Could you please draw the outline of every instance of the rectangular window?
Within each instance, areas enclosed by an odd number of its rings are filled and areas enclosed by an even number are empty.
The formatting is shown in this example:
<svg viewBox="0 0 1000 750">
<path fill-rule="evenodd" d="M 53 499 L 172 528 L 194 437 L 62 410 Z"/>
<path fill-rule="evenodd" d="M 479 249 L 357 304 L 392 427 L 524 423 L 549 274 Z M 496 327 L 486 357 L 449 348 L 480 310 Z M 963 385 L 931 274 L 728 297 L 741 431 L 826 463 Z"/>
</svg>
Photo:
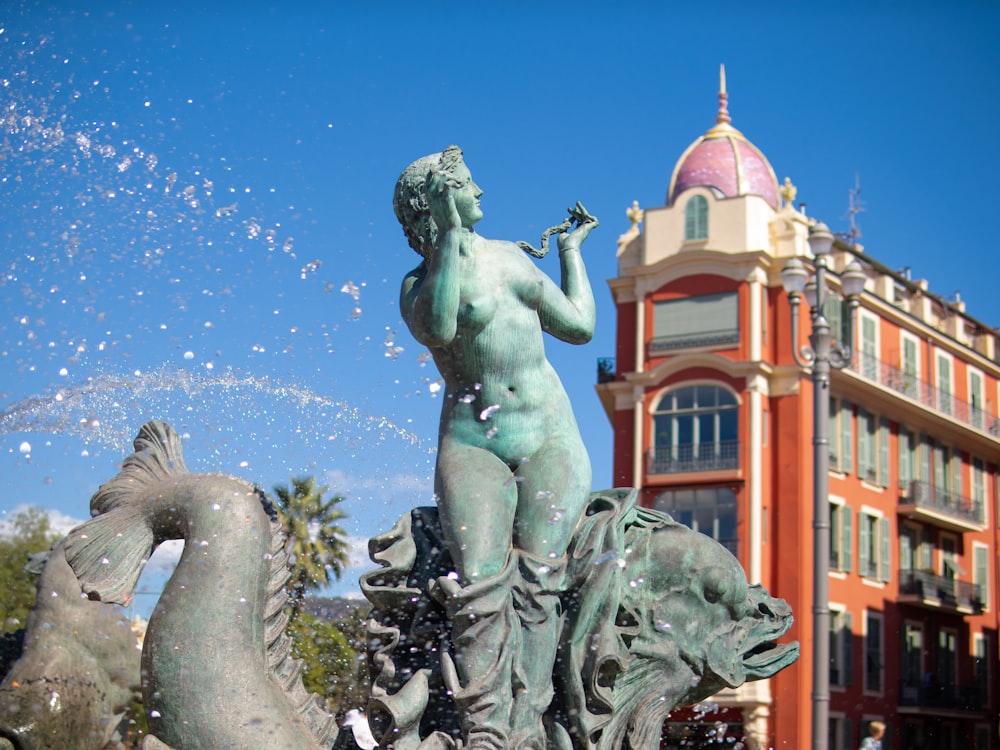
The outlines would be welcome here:
<svg viewBox="0 0 1000 750">
<path fill-rule="evenodd" d="M 884 663 L 883 650 L 882 616 L 872 611 L 866 611 L 865 647 L 865 664 L 864 669 L 865 679 L 864 686 L 866 691 L 883 692 L 883 667 Z"/>
<path fill-rule="evenodd" d="M 937 356 L 937 405 L 939 410 L 946 414 L 952 414 L 952 358 L 940 353 Z"/>
<path fill-rule="evenodd" d="M 853 725 L 851 719 L 847 717 L 831 715 L 829 719 L 828 748 L 831 750 L 857 750 L 857 745 L 853 742 L 852 731 Z"/>
<path fill-rule="evenodd" d="M 974 676 L 978 700 L 977 707 L 989 705 L 989 679 L 990 665 L 988 655 L 988 641 L 982 633 L 974 633 L 973 640 Z"/>
<path fill-rule="evenodd" d="M 650 344 L 650 352 L 668 351 L 673 349 L 735 343 L 739 341 L 738 311 L 738 293 L 734 291 L 664 301 L 654 302 L 653 338 Z"/>
<path fill-rule="evenodd" d="M 890 577 L 890 527 L 889 520 L 876 514 L 864 510 L 859 513 L 858 528 L 858 548 L 859 572 L 863 577 L 884 582 L 888 581 Z"/>
<path fill-rule="evenodd" d="M 852 511 L 850 507 L 840 503 L 831 501 L 830 505 L 831 525 L 831 549 L 830 568 L 835 571 L 842 572 L 850 572 L 853 554 L 852 547 Z"/>
<path fill-rule="evenodd" d="M 989 577 L 989 548 L 985 545 L 973 541 L 973 583 L 977 590 L 973 595 L 981 604 L 983 611 L 988 611 L 990 602 L 989 601 L 990 586 Z"/>
<path fill-rule="evenodd" d="M 957 634 L 954 630 L 941 629 L 938 633 L 938 639 L 936 659 L 936 667 L 938 684 L 947 689 L 957 687 Z"/>
<path fill-rule="evenodd" d="M 653 508 L 669 513 L 674 519 L 694 530 L 711 537 L 725 547 L 736 557 L 739 553 L 739 541 L 737 531 L 737 501 L 734 492 L 727 488 L 698 488 L 689 489 L 668 490 L 659 494 L 653 504 Z"/>
<path fill-rule="evenodd" d="M 923 630 L 921 624 L 905 623 L 903 627 L 902 651 L 900 668 L 904 699 L 908 699 L 906 705 L 917 705 L 918 692 L 924 676 L 923 659 Z"/>
<path fill-rule="evenodd" d="M 853 343 L 850 339 L 851 328 L 850 323 L 850 310 L 842 298 L 834 292 L 827 297 L 824 304 L 824 315 L 829 324 L 831 336 L 844 347 L 853 347 Z"/>
<path fill-rule="evenodd" d="M 853 684 L 853 642 L 852 619 L 851 613 L 843 610 L 831 609 L 830 626 L 830 665 L 829 680 L 831 685 L 845 686 Z"/>
<path fill-rule="evenodd" d="M 868 412 L 863 407 L 858 407 L 858 473 L 861 478 L 868 482 L 882 486 L 888 486 L 889 442 L 888 438 L 889 428 L 887 419 L 879 417 Z"/>
<path fill-rule="evenodd" d="M 963 492 L 962 471 L 962 464 L 960 452 L 935 441 L 933 448 L 933 484 L 936 495 L 939 501 L 950 502 L 958 505 Z"/>
</svg>

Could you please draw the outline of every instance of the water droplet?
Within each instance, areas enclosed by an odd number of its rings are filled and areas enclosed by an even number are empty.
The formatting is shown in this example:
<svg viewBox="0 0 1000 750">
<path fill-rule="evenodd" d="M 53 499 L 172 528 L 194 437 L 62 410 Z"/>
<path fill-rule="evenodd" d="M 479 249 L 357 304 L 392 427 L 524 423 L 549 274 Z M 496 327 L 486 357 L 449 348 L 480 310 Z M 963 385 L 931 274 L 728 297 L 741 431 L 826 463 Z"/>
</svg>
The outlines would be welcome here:
<svg viewBox="0 0 1000 750">
<path fill-rule="evenodd" d="M 154 709 L 150 711 L 149 716 L 152 718 L 159 718 L 162 716 L 160 712 Z"/>
<path fill-rule="evenodd" d="M 485 421 L 491 418 L 500 408 L 500 404 L 493 404 L 488 406 L 481 411 L 479 417 L 480 421 Z"/>
<path fill-rule="evenodd" d="M 25 441 L 20 444 L 19 449 L 20 453 L 26 455 L 31 453 L 32 447 L 30 443 Z"/>
<path fill-rule="evenodd" d="M 487 439 L 491 439 L 495 437 L 499 432 L 496 427 L 491 427 L 486 433 Z"/>
<path fill-rule="evenodd" d="M 218 510 L 221 509 L 221 505 L 217 503 L 213 503 L 211 507 L 213 511 L 214 510 Z"/>
<path fill-rule="evenodd" d="M 185 360 L 192 360 L 194 357 L 194 353 L 191 351 L 186 351 L 183 356 Z"/>
</svg>

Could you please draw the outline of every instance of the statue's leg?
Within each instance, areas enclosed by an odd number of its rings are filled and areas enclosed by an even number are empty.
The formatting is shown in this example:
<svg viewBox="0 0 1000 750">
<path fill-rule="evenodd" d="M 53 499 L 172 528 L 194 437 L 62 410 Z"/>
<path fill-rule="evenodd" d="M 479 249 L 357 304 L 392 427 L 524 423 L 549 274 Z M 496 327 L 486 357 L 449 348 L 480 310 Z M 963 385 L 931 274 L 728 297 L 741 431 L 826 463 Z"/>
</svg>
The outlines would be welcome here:
<svg viewBox="0 0 1000 750">
<path fill-rule="evenodd" d="M 514 655 L 518 652 L 520 637 L 520 624 L 513 608 L 511 597 L 512 579 L 516 577 L 515 557 L 511 556 L 499 575 L 463 587 L 455 580 L 445 577 L 439 578 L 437 584 L 452 624 L 452 647 L 454 658 L 444 653 L 442 657 L 442 671 L 445 682 L 460 712 L 465 747 L 483 750 L 509 750 L 512 698 L 512 672 Z"/>
<path fill-rule="evenodd" d="M 591 474 L 589 459 L 576 429 L 553 435 L 532 457 L 530 462 L 521 463 L 517 472 L 519 494 L 515 517 L 514 544 L 520 559 L 518 583 L 515 592 L 515 608 L 521 623 L 523 644 L 520 658 L 515 667 L 516 676 L 514 719 L 516 727 L 514 748 L 544 748 L 553 744 L 555 738 L 546 736 L 543 726 L 543 718 L 553 698 L 553 673 L 558 649 L 562 615 L 560 597 L 565 587 L 566 551 L 589 497 Z"/>
<path fill-rule="evenodd" d="M 524 553 L 519 553 L 519 577 L 514 588 L 514 608 L 520 622 L 522 645 L 516 657 L 514 672 L 514 696 L 512 748 L 523 750 L 543 750 L 549 745 L 542 719 L 553 699 L 553 670 L 559 642 L 562 615 L 560 599 L 565 571 L 565 556 L 560 560 L 542 560 Z"/>
<path fill-rule="evenodd" d="M 510 467 L 491 453 L 446 436 L 441 439 L 436 477 L 440 526 L 458 578 L 442 577 L 436 582 L 451 623 L 453 659 L 446 654 L 442 657 L 442 674 L 459 710 L 466 746 L 494 750 L 509 750 L 512 659 L 520 644 L 520 627 L 511 602 L 511 588 L 518 569 L 511 548 L 517 492 Z"/>
</svg>

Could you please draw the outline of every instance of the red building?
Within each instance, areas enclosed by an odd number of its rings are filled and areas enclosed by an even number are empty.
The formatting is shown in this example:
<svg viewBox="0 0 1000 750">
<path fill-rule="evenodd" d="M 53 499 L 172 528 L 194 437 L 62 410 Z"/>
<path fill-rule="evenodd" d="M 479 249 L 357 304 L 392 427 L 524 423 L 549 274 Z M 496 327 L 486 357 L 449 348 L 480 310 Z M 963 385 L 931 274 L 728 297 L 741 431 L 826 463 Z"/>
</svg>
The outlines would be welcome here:
<svg viewBox="0 0 1000 750">
<path fill-rule="evenodd" d="M 610 281 L 617 311 L 616 357 L 599 368 L 598 392 L 614 429 L 614 485 L 640 487 L 642 501 L 715 538 L 736 554 L 751 579 L 791 604 L 797 621 L 789 637 L 801 641 L 800 661 L 773 679 L 719 695 L 705 713 L 684 712 L 667 730 L 667 746 L 698 747 L 682 737 L 707 737 L 719 721 L 747 739 L 747 746 L 801 749 L 811 746 L 813 388 L 809 371 L 796 365 L 792 350 L 808 341 L 808 310 L 797 342 L 792 341 L 790 308 L 779 274 L 793 256 L 809 264 L 808 232 L 815 221 L 795 208 L 792 182 L 779 183 L 767 159 L 731 123 L 723 90 L 715 125 L 682 152 L 670 180 L 664 206 L 630 212 L 634 225 L 618 242 L 618 276 Z M 830 499 L 832 531 L 830 586 L 830 749 L 857 750 L 869 720 L 882 720 L 890 726 L 884 747 L 911 750 L 997 748 L 998 470 L 1000 459 L 1000 349 L 997 332 L 968 315 L 962 303 L 933 295 L 924 281 L 914 281 L 882 265 L 858 246 L 837 241 L 831 256 L 833 297 L 826 307 L 827 318 L 843 339 L 848 312 L 837 292 L 840 271 L 857 258 L 867 278 L 855 320 L 856 354 L 850 366 L 831 375 Z"/>
</svg>

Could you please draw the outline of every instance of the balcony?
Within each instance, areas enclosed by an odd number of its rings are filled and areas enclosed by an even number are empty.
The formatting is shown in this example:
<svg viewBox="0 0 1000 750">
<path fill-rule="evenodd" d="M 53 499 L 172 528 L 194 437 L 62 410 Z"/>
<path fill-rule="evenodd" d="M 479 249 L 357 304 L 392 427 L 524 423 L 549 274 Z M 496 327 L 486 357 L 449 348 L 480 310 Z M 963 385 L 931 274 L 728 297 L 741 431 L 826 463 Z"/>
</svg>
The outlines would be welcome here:
<svg viewBox="0 0 1000 750">
<path fill-rule="evenodd" d="M 942 610 L 964 614 L 981 614 L 983 610 L 983 599 L 979 584 L 937 575 L 926 570 L 900 570 L 899 594 L 901 603 L 917 604 L 931 609 Z"/>
<path fill-rule="evenodd" d="M 616 369 L 615 362 L 615 358 L 609 357 L 605 357 L 597 359 L 597 384 L 602 384 L 614 381 L 616 377 L 615 373 Z"/>
<path fill-rule="evenodd" d="M 920 480 L 912 480 L 905 489 L 906 494 L 900 497 L 898 509 L 900 513 L 916 520 L 921 520 L 957 532 L 980 531 L 985 528 L 985 508 L 982 502 L 947 491 L 928 482 Z"/>
<path fill-rule="evenodd" d="M 873 356 L 859 352 L 854 360 L 850 365 L 850 369 L 862 377 L 907 397 L 938 413 L 968 426 L 982 431 L 996 438 L 1000 438 L 1000 418 L 994 417 L 979 407 L 957 398 L 952 394 L 939 390 L 928 383 L 918 379 L 914 374 L 879 360 Z"/>
<path fill-rule="evenodd" d="M 739 468 L 739 452 L 740 444 L 737 440 L 691 444 L 672 445 L 655 447 L 650 451 L 648 459 L 648 474 L 674 474 L 698 472 L 733 470 Z"/>
<path fill-rule="evenodd" d="M 981 687 L 950 684 L 928 684 L 906 681 L 900 681 L 899 702 L 900 706 L 953 711 L 980 711 L 987 707 L 987 694 Z"/>
</svg>

